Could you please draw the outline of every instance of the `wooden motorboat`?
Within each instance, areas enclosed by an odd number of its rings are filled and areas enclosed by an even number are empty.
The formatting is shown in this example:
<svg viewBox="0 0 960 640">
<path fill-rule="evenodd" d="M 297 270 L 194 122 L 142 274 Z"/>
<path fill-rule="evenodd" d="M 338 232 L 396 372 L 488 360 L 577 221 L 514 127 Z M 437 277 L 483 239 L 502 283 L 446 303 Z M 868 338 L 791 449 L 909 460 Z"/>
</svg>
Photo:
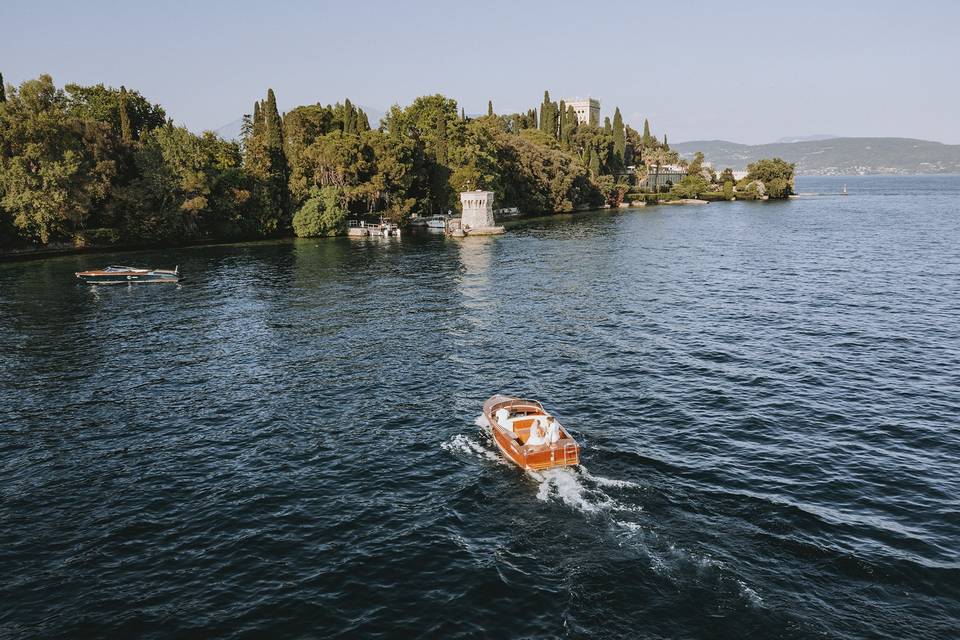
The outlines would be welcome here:
<svg viewBox="0 0 960 640">
<path fill-rule="evenodd" d="M 180 281 L 179 266 L 172 270 L 145 268 L 112 265 L 99 270 L 90 270 L 75 273 L 76 277 L 86 283 L 91 284 L 164 283 L 176 283 Z"/>
<path fill-rule="evenodd" d="M 579 464 L 580 446 L 559 422 L 558 437 L 555 442 L 543 444 L 528 444 L 536 423 L 552 417 L 538 401 L 516 398 L 498 394 L 491 397 L 483 404 L 483 413 L 490 426 L 494 441 L 503 455 L 525 470 L 539 470 Z M 498 413 L 502 408 L 510 415 L 504 420 L 498 419 Z"/>
</svg>

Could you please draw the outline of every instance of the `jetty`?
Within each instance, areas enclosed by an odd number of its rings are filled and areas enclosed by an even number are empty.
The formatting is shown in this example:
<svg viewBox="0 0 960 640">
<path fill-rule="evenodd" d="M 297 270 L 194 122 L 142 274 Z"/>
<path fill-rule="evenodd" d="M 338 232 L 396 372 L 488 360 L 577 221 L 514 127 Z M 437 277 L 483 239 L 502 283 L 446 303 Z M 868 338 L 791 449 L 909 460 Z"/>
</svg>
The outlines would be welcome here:
<svg viewBox="0 0 960 640">
<path fill-rule="evenodd" d="M 381 219 L 381 223 L 368 224 L 364 221 L 358 220 L 352 220 L 348 221 L 347 235 L 350 237 L 395 237 L 399 238 L 401 235 L 401 231 L 398 225 Z"/>
</svg>

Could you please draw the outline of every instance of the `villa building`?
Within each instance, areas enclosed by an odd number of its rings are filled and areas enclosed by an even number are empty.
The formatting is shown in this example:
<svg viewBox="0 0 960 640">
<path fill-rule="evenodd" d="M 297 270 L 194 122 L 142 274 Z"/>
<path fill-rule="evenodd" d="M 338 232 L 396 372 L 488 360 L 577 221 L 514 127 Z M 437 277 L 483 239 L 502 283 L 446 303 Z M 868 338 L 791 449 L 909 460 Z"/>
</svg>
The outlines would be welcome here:
<svg viewBox="0 0 960 640">
<path fill-rule="evenodd" d="M 577 98 L 565 101 L 568 107 L 573 107 L 576 113 L 579 124 L 587 123 L 593 126 L 599 126 L 600 120 L 600 100 L 589 97 L 585 99 Z"/>
</svg>

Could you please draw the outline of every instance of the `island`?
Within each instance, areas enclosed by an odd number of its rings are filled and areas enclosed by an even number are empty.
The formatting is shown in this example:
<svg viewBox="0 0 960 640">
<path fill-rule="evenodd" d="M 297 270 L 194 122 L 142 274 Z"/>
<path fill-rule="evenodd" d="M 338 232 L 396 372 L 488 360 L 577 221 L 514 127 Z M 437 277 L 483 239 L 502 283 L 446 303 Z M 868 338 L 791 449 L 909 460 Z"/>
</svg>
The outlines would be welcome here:
<svg viewBox="0 0 960 640">
<path fill-rule="evenodd" d="M 468 117 L 456 101 L 440 94 L 420 97 L 407 106 L 394 105 L 375 128 L 364 111 L 349 101 L 298 106 L 281 115 L 272 89 L 245 114 L 239 140 L 228 140 L 208 131 L 198 135 L 175 123 L 163 108 L 133 89 L 69 84 L 59 89 L 48 74 L 13 87 L 0 81 L 0 251 L 68 250 L 95 247 L 174 245 L 290 236 L 312 237 L 346 234 L 349 219 L 370 218 L 402 226 L 415 214 L 422 216 L 461 211 L 460 193 L 475 190 L 496 193 L 497 206 L 533 214 L 686 201 L 786 198 L 793 192 L 793 165 L 775 158 L 756 161 L 739 177 L 731 168 L 718 172 L 704 163 L 702 153 L 685 160 L 644 123 L 642 133 L 624 124 L 619 107 L 600 123 L 600 103 L 595 98 L 554 101 L 546 91 L 539 106 L 520 113 L 498 114 L 490 101 L 486 114 Z"/>
</svg>

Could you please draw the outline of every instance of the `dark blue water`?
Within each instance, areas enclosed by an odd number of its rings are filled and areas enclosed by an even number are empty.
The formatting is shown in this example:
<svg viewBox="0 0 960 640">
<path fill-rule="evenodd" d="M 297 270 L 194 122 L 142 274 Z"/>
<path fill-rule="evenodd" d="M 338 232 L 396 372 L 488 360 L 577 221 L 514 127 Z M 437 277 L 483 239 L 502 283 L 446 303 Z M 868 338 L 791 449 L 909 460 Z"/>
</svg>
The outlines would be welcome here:
<svg viewBox="0 0 960 640">
<path fill-rule="evenodd" d="M 505 236 L 485 239 L 309 240 L 58 258 L 0 265 L 0 637 L 191 637 L 954 638 L 960 612 L 960 177 L 801 179 L 799 191 L 837 192 L 845 182 L 852 195 L 583 214 L 525 221 Z M 533 478 L 502 462 L 477 419 L 483 399 L 498 391 L 539 398 L 584 444 L 583 467 Z M 73 271 L 114 262 L 180 267 L 190 278 L 180 286 L 76 286 Z"/>
</svg>

